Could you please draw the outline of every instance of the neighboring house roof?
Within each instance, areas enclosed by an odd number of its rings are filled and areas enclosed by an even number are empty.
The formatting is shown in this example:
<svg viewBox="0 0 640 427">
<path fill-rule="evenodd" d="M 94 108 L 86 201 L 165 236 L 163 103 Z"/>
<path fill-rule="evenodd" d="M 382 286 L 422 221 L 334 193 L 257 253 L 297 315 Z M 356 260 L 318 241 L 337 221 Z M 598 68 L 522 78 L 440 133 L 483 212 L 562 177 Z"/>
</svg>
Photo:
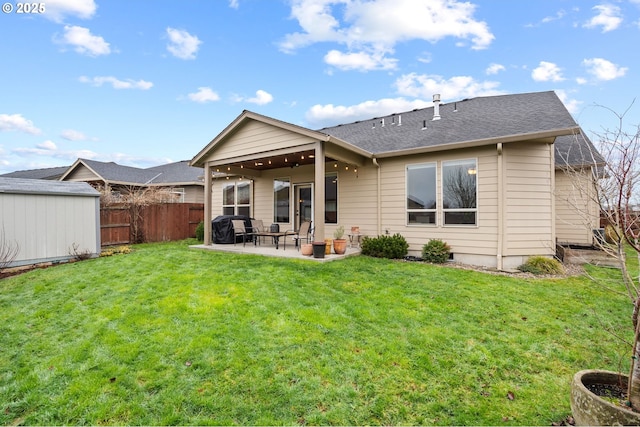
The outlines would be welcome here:
<svg viewBox="0 0 640 427">
<path fill-rule="evenodd" d="M 100 193 L 94 189 L 88 184 L 84 182 L 65 182 L 37 179 L 14 178 L 6 177 L 0 177 L 0 193 L 33 194 L 46 194 L 69 195 L 99 197 Z"/>
<path fill-rule="evenodd" d="M 0 175 L 0 177 L 20 178 L 33 179 L 37 179 L 58 180 L 67 170 L 70 166 L 64 166 L 62 167 L 58 167 L 37 169 L 17 171 L 12 172 Z"/>
<path fill-rule="evenodd" d="M 204 172 L 203 169 L 189 166 L 189 161 L 185 161 L 187 160 L 153 167 L 145 169 L 155 174 L 152 184 L 169 183 L 187 183 L 191 184 L 195 181 L 202 184 Z"/>
<path fill-rule="evenodd" d="M 317 131 L 336 137 L 378 156 L 400 154 L 404 151 L 429 148 L 436 149 L 452 149 L 459 145 L 478 145 L 527 139 L 542 138 L 574 133 L 578 130 L 578 126 L 564 105 L 553 91 L 533 93 L 480 97 L 439 105 L 439 120 L 434 120 L 434 107 L 413 110 L 408 112 L 398 113 L 363 121 L 324 128 Z"/>
<path fill-rule="evenodd" d="M 203 173 L 202 168 L 193 167 L 188 165 L 188 161 L 182 161 L 153 167 L 144 169 L 120 165 L 113 162 L 103 162 L 85 159 L 78 159 L 63 175 L 60 179 L 63 180 L 80 168 L 85 168 L 92 172 L 96 179 L 114 184 L 131 185 L 203 185 L 202 177 Z"/>
</svg>

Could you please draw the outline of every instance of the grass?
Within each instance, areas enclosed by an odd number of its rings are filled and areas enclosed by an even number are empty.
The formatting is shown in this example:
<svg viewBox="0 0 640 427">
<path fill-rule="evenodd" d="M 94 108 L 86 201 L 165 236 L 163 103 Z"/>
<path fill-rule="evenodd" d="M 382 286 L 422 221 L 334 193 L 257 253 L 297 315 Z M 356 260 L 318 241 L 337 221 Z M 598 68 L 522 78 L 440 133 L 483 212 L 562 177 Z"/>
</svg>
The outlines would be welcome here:
<svg viewBox="0 0 640 427">
<path fill-rule="evenodd" d="M 360 257 L 327 263 L 189 250 L 187 241 L 135 246 L 133 253 L 68 264 L 0 280 L 0 424 L 93 425 L 294 425 L 298 424 L 381 425 L 548 425 L 569 415 L 569 384 L 574 372 L 584 368 L 627 369 L 625 348 L 606 328 L 626 336 L 631 308 L 626 299 L 606 291 L 581 277 L 562 279 L 521 279 L 437 266 Z M 613 275 L 615 270 L 602 270 L 598 274 Z"/>
</svg>

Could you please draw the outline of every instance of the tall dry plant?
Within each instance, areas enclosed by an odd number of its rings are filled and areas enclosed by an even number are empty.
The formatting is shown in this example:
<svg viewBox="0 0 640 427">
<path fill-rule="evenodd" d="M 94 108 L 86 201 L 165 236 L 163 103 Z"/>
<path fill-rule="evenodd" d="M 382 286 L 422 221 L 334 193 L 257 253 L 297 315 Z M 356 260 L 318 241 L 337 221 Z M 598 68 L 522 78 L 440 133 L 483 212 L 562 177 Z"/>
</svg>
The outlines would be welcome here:
<svg viewBox="0 0 640 427">
<path fill-rule="evenodd" d="M 144 230 L 144 210 L 147 206 L 177 201 L 176 197 L 171 188 L 161 187 L 122 186 L 119 191 L 115 191 L 109 186 L 98 186 L 97 189 L 100 193 L 101 206 L 119 206 L 127 208 L 130 213 L 131 233 L 132 243 L 142 243 L 145 241 Z"/>
<path fill-rule="evenodd" d="M 617 292 L 624 293 L 630 300 L 632 304 L 631 324 L 633 328 L 633 342 L 629 343 L 631 351 L 631 363 L 628 394 L 629 404 L 635 409 L 640 410 L 640 324 L 639 320 L 640 308 L 640 271 L 635 278 L 628 267 L 627 249 L 631 248 L 640 265 L 640 124 L 629 128 L 625 124 L 625 118 L 633 104 L 622 114 L 602 106 L 617 118 L 617 127 L 595 134 L 597 139 L 594 145 L 582 135 L 577 135 L 574 143 L 563 159 L 565 173 L 570 176 L 574 194 L 568 201 L 576 212 L 576 218 L 582 218 L 585 225 L 591 224 L 588 218 L 594 213 L 590 206 L 595 206 L 606 227 L 606 233 L 593 241 L 595 245 L 614 259 L 621 272 L 618 287 L 598 280 L 599 284 Z"/>
<path fill-rule="evenodd" d="M 0 230 L 0 273 L 14 261 L 18 254 L 20 249 L 19 245 L 16 241 L 10 242 L 5 233 L 4 224 Z"/>
</svg>

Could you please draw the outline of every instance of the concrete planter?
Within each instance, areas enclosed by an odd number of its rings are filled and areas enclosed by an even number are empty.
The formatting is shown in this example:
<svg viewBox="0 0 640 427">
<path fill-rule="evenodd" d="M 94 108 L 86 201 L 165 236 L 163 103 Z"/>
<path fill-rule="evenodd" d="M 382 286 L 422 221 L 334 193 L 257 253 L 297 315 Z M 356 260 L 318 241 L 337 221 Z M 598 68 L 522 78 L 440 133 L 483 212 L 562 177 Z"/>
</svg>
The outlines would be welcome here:
<svg viewBox="0 0 640 427">
<path fill-rule="evenodd" d="M 618 385 L 626 389 L 628 380 L 628 377 L 615 372 L 598 370 L 583 370 L 574 375 L 571 386 L 571 405 L 572 413 L 576 426 L 600 426 L 623 425 L 640 425 L 640 414 L 632 411 L 624 407 L 616 405 L 600 397 L 589 390 L 587 386 L 593 384 L 598 384 L 606 386 L 614 386 Z"/>
</svg>

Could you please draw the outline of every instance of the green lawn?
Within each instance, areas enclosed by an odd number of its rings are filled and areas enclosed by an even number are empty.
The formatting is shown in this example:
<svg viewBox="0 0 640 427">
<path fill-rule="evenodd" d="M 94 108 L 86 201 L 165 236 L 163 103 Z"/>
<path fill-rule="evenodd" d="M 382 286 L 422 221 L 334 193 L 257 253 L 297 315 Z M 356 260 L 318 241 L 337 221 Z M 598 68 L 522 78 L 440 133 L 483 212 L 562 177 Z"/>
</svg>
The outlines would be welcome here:
<svg viewBox="0 0 640 427">
<path fill-rule="evenodd" d="M 609 293 L 581 277 L 558 280 L 513 278 L 444 267 L 360 257 L 325 263 L 228 254 L 187 249 L 192 241 L 134 246 L 134 252 L 54 267 L 0 280 L 0 424 L 80 424 L 177 425 L 194 424 L 291 425 L 300 424 L 381 425 L 548 425 L 569 415 L 569 383 L 574 372 L 583 368 L 627 369 L 625 347 L 606 328 L 623 335 L 629 330 L 630 305 L 624 297 Z"/>
</svg>

